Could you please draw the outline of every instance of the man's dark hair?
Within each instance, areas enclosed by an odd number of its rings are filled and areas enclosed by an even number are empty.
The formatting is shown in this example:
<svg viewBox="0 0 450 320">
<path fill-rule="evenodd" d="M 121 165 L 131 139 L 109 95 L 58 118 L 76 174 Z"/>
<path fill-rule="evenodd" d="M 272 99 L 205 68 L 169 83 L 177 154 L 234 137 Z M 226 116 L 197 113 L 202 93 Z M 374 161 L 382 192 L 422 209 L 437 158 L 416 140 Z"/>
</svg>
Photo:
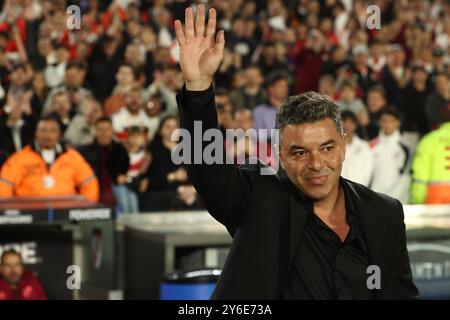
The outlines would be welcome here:
<svg viewBox="0 0 450 320">
<path fill-rule="evenodd" d="M 126 131 L 129 137 L 130 136 L 139 134 L 143 134 L 145 133 L 144 128 L 142 128 L 138 126 L 131 126 L 127 128 L 126 127 Z"/>
<path fill-rule="evenodd" d="M 281 80 L 284 80 L 289 81 L 289 78 L 286 73 L 274 71 L 276 72 L 274 72 L 270 73 L 267 77 L 265 81 L 265 87 L 267 88 L 271 86 L 277 82 Z"/>
<path fill-rule="evenodd" d="M 389 115 L 394 117 L 398 120 L 401 121 L 401 116 L 397 108 L 393 106 L 389 106 L 387 107 L 382 109 L 380 113 L 380 118 L 384 115 Z"/>
<path fill-rule="evenodd" d="M 307 123 L 311 123 L 329 118 L 335 123 L 337 131 L 341 136 L 343 132 L 341 120 L 341 116 L 338 110 L 338 105 L 332 100 L 325 95 L 310 91 L 297 95 L 288 97 L 282 105 L 276 117 L 276 127 L 279 131 L 281 139 L 283 129 L 288 125 L 295 125 Z"/>
<path fill-rule="evenodd" d="M 110 123 L 112 126 L 112 121 L 110 117 L 106 116 L 100 116 L 100 117 L 96 119 L 95 124 L 96 127 L 99 123 L 106 122 Z"/>
<path fill-rule="evenodd" d="M 85 62 L 81 60 L 75 60 L 71 61 L 67 64 L 66 69 L 67 70 L 72 69 L 70 68 L 75 68 L 79 70 L 83 70 L 86 71 L 88 67 L 86 63 L 87 62 Z"/>
<path fill-rule="evenodd" d="M 5 257 L 8 255 L 15 255 L 19 257 L 22 263 L 22 258 L 20 254 L 15 250 L 14 249 L 11 249 L 7 250 L 3 251 L 3 252 L 0 258 L 0 264 L 3 264 L 4 262 Z"/>
<path fill-rule="evenodd" d="M 384 86 L 382 86 L 378 84 L 371 86 L 368 91 L 368 95 L 371 92 L 376 92 L 383 96 L 385 99 L 386 97 L 386 93 L 383 87 Z"/>
<path fill-rule="evenodd" d="M 39 123 L 44 122 L 49 122 L 49 121 L 53 122 L 57 124 L 58 128 L 60 128 L 60 123 L 56 115 L 52 114 L 48 114 L 39 118 L 38 124 Z"/>
<path fill-rule="evenodd" d="M 135 67 L 129 63 L 123 62 L 125 63 L 123 63 L 119 66 L 119 70 L 122 67 L 126 67 L 131 69 L 134 77 L 136 81 L 138 78 L 139 80 L 140 72 L 137 67 Z"/>
<path fill-rule="evenodd" d="M 342 112 L 341 113 L 341 121 L 345 121 L 349 119 L 353 121 L 356 124 L 358 124 L 358 120 L 357 117 L 354 112 L 347 110 Z"/>
</svg>

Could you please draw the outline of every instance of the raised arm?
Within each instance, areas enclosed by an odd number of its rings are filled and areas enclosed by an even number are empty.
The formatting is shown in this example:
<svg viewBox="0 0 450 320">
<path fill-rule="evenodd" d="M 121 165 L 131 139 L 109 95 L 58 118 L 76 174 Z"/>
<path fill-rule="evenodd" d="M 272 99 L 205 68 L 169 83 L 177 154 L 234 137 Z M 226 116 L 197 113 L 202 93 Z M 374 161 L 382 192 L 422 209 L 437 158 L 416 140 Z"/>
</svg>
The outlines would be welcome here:
<svg viewBox="0 0 450 320">
<path fill-rule="evenodd" d="M 216 13 L 215 9 L 209 9 L 209 23 L 205 26 L 205 6 L 200 4 L 197 8 L 197 16 L 194 23 L 192 8 L 187 8 L 185 14 L 185 24 L 184 28 L 179 20 L 175 21 L 175 29 L 180 48 L 180 65 L 186 84 L 181 93 L 177 97 L 179 108 L 181 127 L 189 132 L 191 137 L 191 158 L 202 156 L 205 145 L 202 141 L 193 141 L 202 137 L 194 134 L 194 121 L 202 126 L 201 135 L 208 129 L 218 129 L 217 113 L 215 107 L 212 83 L 214 75 L 218 68 L 223 57 L 224 43 L 224 31 L 219 31 L 216 36 Z M 207 208 L 214 218 L 225 225 L 232 235 L 239 222 L 239 218 L 245 203 L 246 196 L 251 188 L 251 175 L 240 171 L 232 164 L 219 163 L 207 164 L 202 160 L 202 164 L 186 164 L 188 174 L 193 184 L 205 202 Z M 200 150 L 193 147 L 195 143 L 203 145 Z M 223 151 L 223 142 L 220 147 Z"/>
</svg>

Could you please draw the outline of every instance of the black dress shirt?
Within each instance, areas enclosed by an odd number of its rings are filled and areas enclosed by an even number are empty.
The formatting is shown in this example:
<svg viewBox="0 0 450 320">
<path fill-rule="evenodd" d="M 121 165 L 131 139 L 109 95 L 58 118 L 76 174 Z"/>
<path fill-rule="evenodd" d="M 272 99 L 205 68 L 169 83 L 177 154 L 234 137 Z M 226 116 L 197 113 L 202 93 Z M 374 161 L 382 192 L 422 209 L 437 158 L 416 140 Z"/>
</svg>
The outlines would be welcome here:
<svg viewBox="0 0 450 320">
<path fill-rule="evenodd" d="M 367 267 L 370 265 L 363 230 L 357 213 L 352 203 L 344 184 L 340 183 L 344 190 L 346 213 L 346 220 L 351 228 L 344 241 L 315 214 L 314 215 L 312 201 L 307 205 L 309 214 L 298 246 L 295 260 L 283 295 L 283 299 L 373 299 L 373 294 L 367 287 L 367 278 L 371 275 L 366 273 Z"/>
</svg>

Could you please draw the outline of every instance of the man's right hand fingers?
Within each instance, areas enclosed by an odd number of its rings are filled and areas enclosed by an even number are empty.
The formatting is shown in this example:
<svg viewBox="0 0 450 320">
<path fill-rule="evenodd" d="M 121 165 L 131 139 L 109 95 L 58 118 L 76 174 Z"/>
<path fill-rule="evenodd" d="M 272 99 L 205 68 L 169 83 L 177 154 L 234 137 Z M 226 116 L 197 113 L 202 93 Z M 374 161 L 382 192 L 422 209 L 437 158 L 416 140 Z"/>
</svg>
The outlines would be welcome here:
<svg viewBox="0 0 450 320">
<path fill-rule="evenodd" d="M 185 14 L 185 33 L 186 41 L 195 37 L 194 25 L 194 21 L 192 7 L 191 9 L 190 7 L 186 9 Z"/>
<path fill-rule="evenodd" d="M 216 29 L 216 10 L 213 8 L 209 9 L 208 22 L 206 34 L 207 37 L 213 37 L 215 33 Z"/>
<path fill-rule="evenodd" d="M 180 20 L 176 20 L 175 23 L 175 31 L 178 42 L 181 47 L 185 42 L 185 36 L 183 31 L 182 24 Z"/>
<path fill-rule="evenodd" d="M 196 36 L 200 36 L 202 37 L 204 36 L 205 26 L 205 5 L 201 4 L 197 6 L 197 12 L 195 28 L 195 32 Z"/>
</svg>

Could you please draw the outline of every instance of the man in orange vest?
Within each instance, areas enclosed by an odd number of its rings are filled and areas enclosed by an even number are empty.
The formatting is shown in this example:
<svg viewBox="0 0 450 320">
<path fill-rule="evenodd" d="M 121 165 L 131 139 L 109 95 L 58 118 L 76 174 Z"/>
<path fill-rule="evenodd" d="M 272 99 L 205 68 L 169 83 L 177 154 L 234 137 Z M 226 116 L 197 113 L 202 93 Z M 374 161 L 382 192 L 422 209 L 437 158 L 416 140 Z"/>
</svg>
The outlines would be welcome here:
<svg viewBox="0 0 450 320">
<path fill-rule="evenodd" d="M 67 147 L 60 143 L 60 128 L 56 119 L 51 117 L 44 117 L 38 123 L 34 142 L 9 157 L 2 167 L 0 174 L 0 197 L 27 196 L 60 196 L 80 194 L 89 200 L 97 202 L 99 197 L 99 188 L 97 179 L 88 163 L 75 149 Z"/>
</svg>

